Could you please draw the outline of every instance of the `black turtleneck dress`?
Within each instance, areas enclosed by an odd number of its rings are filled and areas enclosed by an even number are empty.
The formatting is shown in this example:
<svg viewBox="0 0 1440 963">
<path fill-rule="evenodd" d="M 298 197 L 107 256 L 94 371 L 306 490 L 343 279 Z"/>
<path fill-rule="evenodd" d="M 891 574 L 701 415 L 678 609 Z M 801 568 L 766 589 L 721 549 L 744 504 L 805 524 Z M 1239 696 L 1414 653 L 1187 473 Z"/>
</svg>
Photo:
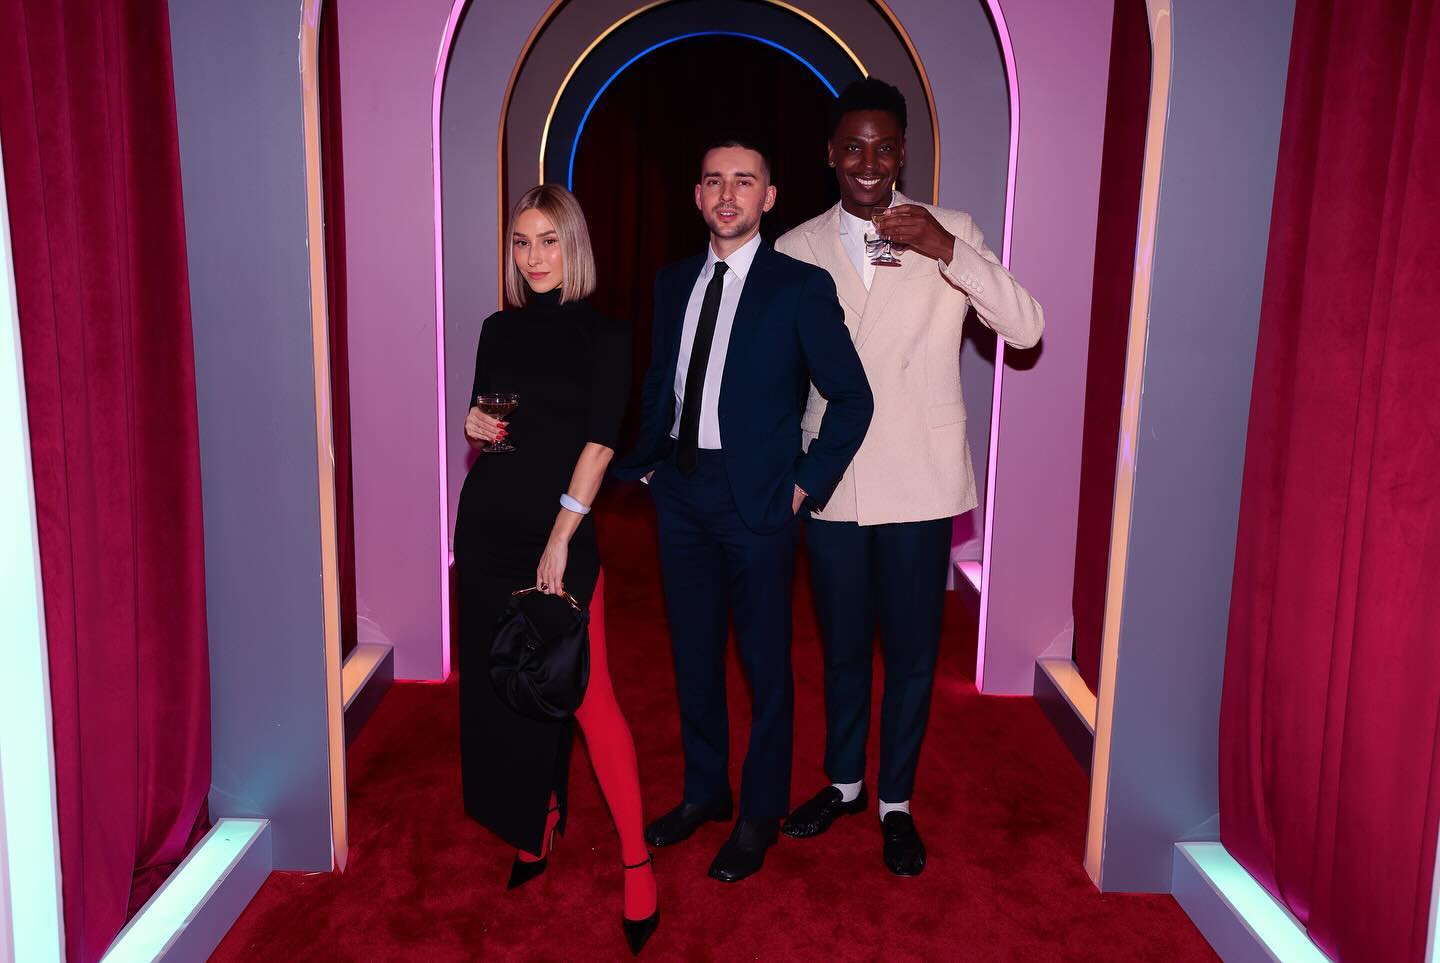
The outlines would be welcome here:
<svg viewBox="0 0 1440 963">
<path fill-rule="evenodd" d="M 590 441 L 615 449 L 629 392 L 630 336 L 627 324 L 601 316 L 583 300 L 561 305 L 558 290 L 539 295 L 531 294 L 525 307 L 498 312 L 485 320 L 479 340 L 471 399 L 484 392 L 515 392 L 520 400 L 508 420 L 513 453 L 477 453 L 460 494 L 454 543 L 455 563 L 459 579 L 461 752 L 464 802 L 467 813 L 518 849 L 539 852 L 552 790 L 558 796 L 562 830 L 567 806 L 566 785 L 574 722 L 538 722 L 515 712 L 498 699 L 489 679 L 488 660 L 495 627 L 511 592 L 534 585 L 536 570 L 582 450 Z M 595 588 L 600 564 L 592 517 L 586 515 L 571 540 L 564 580 L 566 590 L 587 607 Z"/>
</svg>

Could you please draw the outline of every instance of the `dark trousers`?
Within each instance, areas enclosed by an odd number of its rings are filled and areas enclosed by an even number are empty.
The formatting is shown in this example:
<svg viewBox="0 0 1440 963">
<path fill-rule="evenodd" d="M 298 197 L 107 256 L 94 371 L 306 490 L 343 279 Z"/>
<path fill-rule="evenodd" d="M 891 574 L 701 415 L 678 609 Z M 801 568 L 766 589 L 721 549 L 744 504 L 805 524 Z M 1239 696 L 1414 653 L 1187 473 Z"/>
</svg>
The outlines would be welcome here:
<svg viewBox="0 0 1440 963">
<path fill-rule="evenodd" d="M 751 731 L 742 774 L 740 818 L 754 820 L 781 819 L 788 810 L 793 728 L 793 679 L 791 665 L 791 592 L 794 559 L 795 525 L 765 536 L 748 530 L 736 512 L 720 453 L 702 450 L 698 470 L 686 478 L 673 463 L 664 463 L 650 480 L 657 513 L 659 549 L 675 671 L 685 763 L 684 801 L 699 804 L 731 799 L 725 659 L 728 614 L 733 620 L 738 650 L 752 693 Z"/>
<path fill-rule="evenodd" d="M 942 624 L 952 521 L 948 519 L 860 527 L 854 522 L 807 521 L 806 534 L 813 590 L 824 650 L 827 735 L 824 770 L 834 783 L 851 783 L 863 780 L 870 715 L 874 631 L 878 623 L 884 663 L 879 800 L 896 803 L 911 799 L 921 744 L 927 721 Z"/>
</svg>

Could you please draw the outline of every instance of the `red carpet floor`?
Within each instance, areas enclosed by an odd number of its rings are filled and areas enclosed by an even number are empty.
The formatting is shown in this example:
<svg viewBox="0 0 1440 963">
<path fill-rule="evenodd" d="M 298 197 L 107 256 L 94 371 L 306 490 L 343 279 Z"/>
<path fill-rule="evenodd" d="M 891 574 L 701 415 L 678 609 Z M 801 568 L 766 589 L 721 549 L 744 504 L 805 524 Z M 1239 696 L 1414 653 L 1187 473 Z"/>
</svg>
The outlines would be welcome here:
<svg viewBox="0 0 1440 963">
<path fill-rule="evenodd" d="M 1088 780 L 1030 699 L 980 697 L 973 687 L 974 617 L 953 598 L 914 810 L 931 858 L 922 877 L 897 880 L 881 864 L 878 825 L 873 813 L 843 819 L 824 836 L 800 842 L 783 837 L 759 875 L 734 886 L 716 883 L 704 875 L 728 828 L 712 823 L 686 843 L 657 853 L 663 922 L 643 955 L 654 960 L 767 960 L 1182 961 L 1217 959 L 1174 901 L 1166 896 L 1101 895 L 1081 867 Z M 349 752 L 351 862 L 345 874 L 274 874 L 211 959 L 272 960 L 605 960 L 629 958 L 620 932 L 621 880 L 619 845 L 582 749 L 574 754 L 571 824 L 543 877 L 511 893 L 503 889 L 513 853 L 462 814 L 459 792 L 456 686 L 403 684 L 394 687 Z M 618 694 L 636 738 L 648 819 L 679 801 L 680 752 L 670 660 L 660 601 L 652 516 L 644 491 L 622 490 L 609 497 L 599 524 L 607 575 L 607 631 Z M 796 761 L 792 799 L 799 802 L 822 784 L 823 713 L 820 656 L 803 563 L 797 582 L 794 660 L 797 684 Z M 731 691 L 736 776 L 747 724 L 741 678 L 732 661 Z M 871 780 L 878 761 L 872 731 Z"/>
</svg>

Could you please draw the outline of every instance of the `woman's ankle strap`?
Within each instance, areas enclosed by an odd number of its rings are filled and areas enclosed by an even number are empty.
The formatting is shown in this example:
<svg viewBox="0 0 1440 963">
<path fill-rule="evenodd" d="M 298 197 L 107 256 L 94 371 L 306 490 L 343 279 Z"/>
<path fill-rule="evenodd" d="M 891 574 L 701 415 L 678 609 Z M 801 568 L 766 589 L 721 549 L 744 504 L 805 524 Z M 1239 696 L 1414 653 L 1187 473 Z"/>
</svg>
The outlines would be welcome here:
<svg viewBox="0 0 1440 963">
<path fill-rule="evenodd" d="M 653 863 L 653 853 L 649 853 L 645 859 L 634 864 L 622 864 L 625 870 L 631 870 L 640 868 Z"/>
</svg>

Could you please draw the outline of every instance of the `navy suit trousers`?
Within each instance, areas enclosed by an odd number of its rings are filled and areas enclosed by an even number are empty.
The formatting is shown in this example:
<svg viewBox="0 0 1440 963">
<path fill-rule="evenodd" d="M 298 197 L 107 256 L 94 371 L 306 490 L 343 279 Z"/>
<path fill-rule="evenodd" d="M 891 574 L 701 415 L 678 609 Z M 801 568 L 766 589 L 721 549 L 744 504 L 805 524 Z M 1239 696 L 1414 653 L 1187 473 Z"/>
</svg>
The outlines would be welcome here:
<svg viewBox="0 0 1440 963">
<path fill-rule="evenodd" d="M 732 618 L 739 655 L 750 685 L 752 699 L 751 730 L 742 773 L 739 818 L 774 821 L 788 812 L 793 732 L 793 678 L 791 664 L 791 605 L 796 523 L 769 534 L 757 534 L 746 527 L 737 513 L 720 451 L 701 450 L 699 468 L 687 478 L 672 461 L 663 462 L 651 478 L 667 614 L 670 627 L 684 754 L 684 801 L 699 804 L 730 800 L 729 737 L 725 661 L 728 621 Z"/>
<path fill-rule="evenodd" d="M 885 687 L 881 712 L 879 800 L 896 803 L 911 799 L 921 744 L 926 727 L 942 623 L 951 530 L 951 519 L 863 526 L 854 523 L 810 519 L 805 528 L 814 597 L 824 649 L 827 738 L 824 770 L 834 783 L 852 783 L 864 780 L 872 685 L 873 639 L 878 624 L 882 643 Z"/>
</svg>

